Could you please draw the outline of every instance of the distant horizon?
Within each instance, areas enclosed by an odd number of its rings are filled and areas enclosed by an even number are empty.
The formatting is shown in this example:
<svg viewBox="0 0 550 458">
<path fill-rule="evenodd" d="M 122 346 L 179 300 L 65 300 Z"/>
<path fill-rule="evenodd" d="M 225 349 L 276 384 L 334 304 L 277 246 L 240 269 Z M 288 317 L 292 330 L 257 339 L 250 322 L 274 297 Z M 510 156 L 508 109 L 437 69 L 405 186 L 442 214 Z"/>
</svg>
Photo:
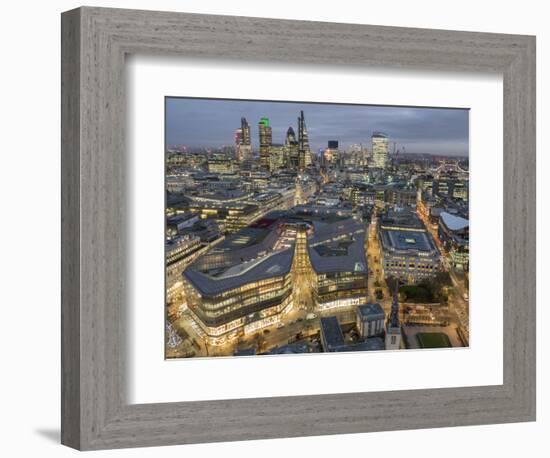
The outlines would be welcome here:
<svg viewBox="0 0 550 458">
<path fill-rule="evenodd" d="M 186 154 L 191 152 L 189 151 L 170 151 L 170 149 L 175 148 L 187 147 L 189 150 L 206 149 L 212 150 L 216 149 L 217 150 L 225 146 L 235 146 L 231 143 L 222 145 L 217 145 L 191 146 L 182 144 L 176 145 L 167 145 L 167 148 L 165 149 L 165 153 L 169 153 Z M 453 155 L 441 153 L 422 153 L 410 152 L 406 151 L 404 152 L 399 152 L 399 156 L 420 156 L 422 155 L 438 157 L 445 157 L 457 159 L 469 159 L 469 154 L 459 155 Z M 312 148 L 313 154 L 320 154 L 322 150 L 316 150 Z M 389 156 L 393 155 L 393 151 L 389 151 Z M 259 151 L 255 150 L 254 153 L 259 153 Z M 342 149 L 344 152 L 345 150 L 343 147 Z"/>
<path fill-rule="evenodd" d="M 169 147 L 185 146 L 192 149 L 203 148 L 217 148 L 234 145 L 234 132 L 240 125 L 241 117 L 245 117 L 250 125 L 253 150 L 258 151 L 258 121 L 263 117 L 269 118 L 273 133 L 273 144 L 283 144 L 289 126 L 297 133 L 297 121 L 300 111 L 304 111 L 310 147 L 314 152 L 326 148 L 329 140 L 338 140 L 340 149 L 347 150 L 351 144 L 361 144 L 371 151 L 371 135 L 375 132 L 384 132 L 388 137 L 390 155 L 396 149 L 401 154 L 421 154 L 454 157 L 469 157 L 469 110 L 460 108 L 411 107 L 307 102 L 292 102 L 175 97 L 166 97 L 165 153 Z"/>
</svg>

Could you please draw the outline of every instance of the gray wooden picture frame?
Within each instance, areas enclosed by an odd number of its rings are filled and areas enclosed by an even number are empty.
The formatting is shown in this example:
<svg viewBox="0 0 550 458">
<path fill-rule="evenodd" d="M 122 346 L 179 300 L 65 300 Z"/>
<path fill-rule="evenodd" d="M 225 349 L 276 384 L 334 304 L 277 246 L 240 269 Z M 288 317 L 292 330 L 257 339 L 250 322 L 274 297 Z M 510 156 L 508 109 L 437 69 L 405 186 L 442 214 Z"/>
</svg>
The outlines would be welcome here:
<svg viewBox="0 0 550 458">
<path fill-rule="evenodd" d="M 289 437 L 526 421 L 535 420 L 535 37 L 527 36 L 389 27 L 85 7 L 62 13 L 62 444 L 82 450 Z M 503 385 L 267 398 L 132 405 L 126 401 L 125 347 L 127 291 L 126 228 L 125 55 L 139 53 L 247 60 L 276 63 L 306 63 L 357 66 L 378 66 L 457 71 L 497 72 L 503 75 L 504 97 L 504 324 Z"/>
</svg>

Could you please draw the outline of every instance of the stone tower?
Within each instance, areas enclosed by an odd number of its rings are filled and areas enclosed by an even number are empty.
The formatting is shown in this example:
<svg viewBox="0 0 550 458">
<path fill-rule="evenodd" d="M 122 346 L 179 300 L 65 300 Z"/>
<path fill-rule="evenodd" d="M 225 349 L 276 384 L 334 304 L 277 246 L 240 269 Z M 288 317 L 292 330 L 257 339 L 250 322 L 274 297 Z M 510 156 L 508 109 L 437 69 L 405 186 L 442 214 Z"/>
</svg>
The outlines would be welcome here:
<svg viewBox="0 0 550 458">
<path fill-rule="evenodd" d="M 385 346 L 386 350 L 396 350 L 400 349 L 401 341 L 401 326 L 399 316 L 399 308 L 398 297 L 399 283 L 397 280 L 396 283 L 391 311 L 390 315 L 387 321 L 386 326 Z"/>
</svg>

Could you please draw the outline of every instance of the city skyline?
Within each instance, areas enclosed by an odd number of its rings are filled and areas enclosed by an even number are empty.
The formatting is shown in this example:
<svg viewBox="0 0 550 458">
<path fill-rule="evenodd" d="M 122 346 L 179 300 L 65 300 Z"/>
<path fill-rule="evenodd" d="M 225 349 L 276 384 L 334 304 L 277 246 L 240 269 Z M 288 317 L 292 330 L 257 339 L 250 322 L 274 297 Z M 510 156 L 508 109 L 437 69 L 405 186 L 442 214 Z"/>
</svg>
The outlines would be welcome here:
<svg viewBox="0 0 550 458">
<path fill-rule="evenodd" d="M 165 145 L 166 188 L 165 261 L 166 358 L 217 357 L 469 347 L 469 171 L 468 150 L 468 110 L 208 99 L 166 99 L 166 139 L 176 145 Z"/>
<path fill-rule="evenodd" d="M 463 157 L 468 155 L 469 145 L 469 110 L 454 108 L 429 108 L 289 102 L 238 100 L 231 99 L 202 99 L 166 97 L 166 147 L 184 145 L 191 148 L 216 147 L 233 144 L 235 130 L 240 124 L 241 116 L 250 122 L 252 145 L 256 151 L 259 147 L 258 122 L 263 117 L 268 117 L 273 130 L 273 143 L 283 143 L 289 126 L 297 129 L 296 119 L 301 110 L 306 113 L 310 146 L 315 151 L 325 148 L 329 140 L 338 140 L 341 148 L 346 149 L 352 144 L 362 144 L 369 148 L 372 134 L 378 131 L 386 133 L 390 139 L 390 152 L 395 141 L 397 150 L 408 153 Z"/>
</svg>

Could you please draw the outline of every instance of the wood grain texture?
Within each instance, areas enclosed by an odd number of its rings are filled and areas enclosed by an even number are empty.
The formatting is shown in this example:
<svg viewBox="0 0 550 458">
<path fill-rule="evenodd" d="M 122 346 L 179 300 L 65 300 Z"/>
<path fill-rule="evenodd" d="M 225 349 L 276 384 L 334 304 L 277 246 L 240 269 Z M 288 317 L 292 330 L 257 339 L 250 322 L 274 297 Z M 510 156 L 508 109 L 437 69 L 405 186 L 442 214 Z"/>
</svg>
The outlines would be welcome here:
<svg viewBox="0 0 550 458">
<path fill-rule="evenodd" d="M 62 265 L 61 276 L 62 323 L 61 330 L 61 388 L 62 412 L 61 435 L 63 443 L 76 448 L 80 447 L 80 333 L 79 329 L 80 317 L 80 280 L 79 276 L 80 262 L 80 214 L 79 210 L 80 182 L 80 57 L 80 14 L 77 10 L 65 13 L 62 23 L 61 36 L 61 79 L 62 98 L 61 102 L 62 120 L 61 143 L 61 205 L 62 209 L 61 234 L 62 241 L 61 246 Z"/>
<path fill-rule="evenodd" d="M 525 36 L 251 18 L 95 8 L 86 7 L 62 14 L 62 161 L 63 165 L 62 226 L 62 355 L 62 443 L 78 449 L 98 449 L 300 436 L 525 421 L 535 419 L 535 37 Z M 397 67 L 457 71 L 500 72 L 504 77 L 504 385 L 492 386 L 400 391 L 138 405 L 129 405 L 126 400 L 125 335 L 127 300 L 127 249 L 125 242 L 127 188 L 125 134 L 125 95 L 124 58 L 128 53 L 175 55 L 186 57 L 263 62 L 267 65 L 290 64 Z"/>
</svg>

